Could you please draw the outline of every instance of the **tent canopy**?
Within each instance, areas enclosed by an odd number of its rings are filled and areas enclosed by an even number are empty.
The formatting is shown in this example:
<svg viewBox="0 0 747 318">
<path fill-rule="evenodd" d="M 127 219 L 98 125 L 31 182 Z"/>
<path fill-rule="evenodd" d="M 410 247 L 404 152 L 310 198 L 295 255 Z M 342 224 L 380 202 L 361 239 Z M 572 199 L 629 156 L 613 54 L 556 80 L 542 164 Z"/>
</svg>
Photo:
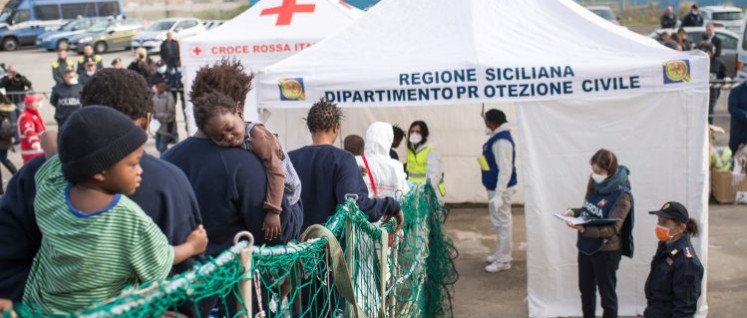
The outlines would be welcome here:
<svg viewBox="0 0 747 318">
<path fill-rule="evenodd" d="M 362 134 L 371 122 L 380 120 L 407 125 L 415 119 L 425 119 L 443 158 L 448 202 L 462 202 L 478 196 L 485 197 L 476 160 L 484 140 L 481 104 L 506 110 L 511 123 L 516 125 L 520 187 L 524 193 L 527 245 L 528 297 L 529 315 L 536 317 L 577 316 L 581 314 L 575 247 L 576 234 L 551 216 L 569 207 L 581 207 L 590 173 L 589 158 L 600 148 L 610 149 L 618 155 L 620 163 L 630 168 L 636 214 L 634 233 L 636 250 L 634 259 L 623 258 L 618 275 L 619 314 L 641 315 L 645 307 L 644 284 L 657 242 L 653 232 L 657 219 L 646 214 L 670 200 L 682 202 L 705 231 L 693 243 L 702 263 L 707 263 L 708 229 L 707 115 L 708 59 L 703 52 L 677 52 L 598 17 L 570 0 L 408 0 L 384 0 L 352 25 L 311 48 L 260 71 L 256 88 L 260 105 L 274 111 L 266 125 L 280 134 L 289 150 L 308 142 L 308 134 L 300 130 L 304 109 L 323 97 L 346 107 L 342 132 Z M 704 278 L 700 314 L 706 314 L 706 282 Z M 474 241 L 474 249 L 483 246 L 480 241 Z M 493 247 L 485 247 L 487 255 Z"/>
<path fill-rule="evenodd" d="M 184 67 L 184 82 L 186 93 L 190 90 L 196 71 L 201 67 L 218 61 L 225 58 L 240 60 L 248 72 L 255 72 L 263 67 L 281 60 L 299 52 L 326 37 L 346 27 L 356 19 L 362 16 L 364 12 L 339 0 L 263 0 L 235 18 L 212 30 L 184 40 L 181 46 L 182 63 Z M 245 110 L 246 118 L 256 119 L 256 97 L 251 93 L 247 98 Z M 189 102 L 188 121 L 191 134 L 195 132 L 191 106 Z"/>
<path fill-rule="evenodd" d="M 693 62 L 706 63 L 704 58 L 670 50 L 652 40 L 611 24 L 571 1 L 536 0 L 526 1 L 383 1 L 355 24 L 311 50 L 284 60 L 260 72 L 258 88 L 262 107 L 304 107 L 323 96 L 346 106 L 461 104 L 468 102 L 519 100 L 523 101 L 619 95 L 645 91 L 667 91 L 687 89 L 705 89 L 704 83 L 709 80 L 705 69 L 693 67 Z M 302 79 L 305 100 L 279 94 L 278 80 Z M 440 91 L 421 92 L 423 88 L 444 88 Z M 287 84 L 289 91 L 296 84 Z"/>
</svg>

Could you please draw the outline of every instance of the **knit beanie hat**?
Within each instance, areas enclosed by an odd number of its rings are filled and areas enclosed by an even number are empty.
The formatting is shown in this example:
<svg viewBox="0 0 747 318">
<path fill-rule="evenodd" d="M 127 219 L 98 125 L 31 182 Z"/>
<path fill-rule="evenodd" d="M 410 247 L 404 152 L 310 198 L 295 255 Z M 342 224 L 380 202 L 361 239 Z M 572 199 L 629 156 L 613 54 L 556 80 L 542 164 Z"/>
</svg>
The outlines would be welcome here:
<svg viewBox="0 0 747 318">
<path fill-rule="evenodd" d="M 59 142 L 59 158 L 62 164 L 62 171 L 65 179 L 73 183 L 84 181 L 96 174 L 110 168 L 144 144 L 147 140 L 147 136 L 143 129 L 135 125 L 129 117 L 109 107 L 101 106 L 87 106 L 73 113 L 62 127 L 58 138 Z"/>
</svg>

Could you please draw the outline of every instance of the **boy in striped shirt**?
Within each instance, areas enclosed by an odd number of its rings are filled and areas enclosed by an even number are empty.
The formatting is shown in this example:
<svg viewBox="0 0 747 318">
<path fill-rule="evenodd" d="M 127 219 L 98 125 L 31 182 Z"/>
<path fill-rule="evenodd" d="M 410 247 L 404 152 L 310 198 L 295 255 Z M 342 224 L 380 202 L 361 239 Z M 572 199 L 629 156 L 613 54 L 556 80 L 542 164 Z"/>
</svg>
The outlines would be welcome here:
<svg viewBox="0 0 747 318">
<path fill-rule="evenodd" d="M 173 265 L 204 251 L 207 245 L 207 235 L 201 225 L 188 236 L 185 243 L 174 247 L 169 245 L 165 236 L 139 206 L 125 196 L 134 193 L 140 183 L 142 170 L 139 163 L 148 136 L 126 116 L 109 107 L 89 106 L 73 113 L 59 136 L 59 155 L 49 159 L 36 174 L 37 194 L 34 201 L 37 222 L 42 235 L 41 247 L 34 261 L 24 293 L 24 302 L 39 304 L 47 314 L 72 313 L 114 297 L 130 285 L 163 279 L 167 276 Z"/>
</svg>

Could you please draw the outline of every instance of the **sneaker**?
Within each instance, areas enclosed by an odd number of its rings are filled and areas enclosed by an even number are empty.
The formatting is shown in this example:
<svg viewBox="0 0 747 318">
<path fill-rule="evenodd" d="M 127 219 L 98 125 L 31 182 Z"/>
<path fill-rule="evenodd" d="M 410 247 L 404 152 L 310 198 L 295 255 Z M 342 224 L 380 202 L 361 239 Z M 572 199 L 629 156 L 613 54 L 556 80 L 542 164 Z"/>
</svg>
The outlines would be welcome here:
<svg viewBox="0 0 747 318">
<path fill-rule="evenodd" d="M 497 262 L 498 258 L 495 254 L 492 254 L 486 257 L 486 262 L 490 264 Z"/>
<path fill-rule="evenodd" d="M 494 273 L 507 270 L 511 268 L 511 267 L 510 263 L 501 263 L 495 262 L 485 267 L 485 270 L 488 272 Z"/>
</svg>

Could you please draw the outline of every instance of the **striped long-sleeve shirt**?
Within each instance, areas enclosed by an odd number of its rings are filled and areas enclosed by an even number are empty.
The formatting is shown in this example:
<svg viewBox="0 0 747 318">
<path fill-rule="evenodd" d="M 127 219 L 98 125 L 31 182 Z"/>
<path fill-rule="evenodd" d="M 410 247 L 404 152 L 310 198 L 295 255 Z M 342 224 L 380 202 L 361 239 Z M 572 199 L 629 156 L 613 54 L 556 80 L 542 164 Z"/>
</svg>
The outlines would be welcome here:
<svg viewBox="0 0 747 318">
<path fill-rule="evenodd" d="M 84 213 L 75 209 L 70 202 L 69 193 L 71 186 L 62 176 L 60 159 L 55 156 L 47 161 L 36 174 L 37 192 L 34 202 L 37 223 L 42 234 L 42 245 L 34 260 L 24 293 L 23 302 L 39 304 L 47 314 L 71 313 L 116 296 L 126 287 L 141 282 L 153 281 L 165 278 L 171 269 L 175 253 L 164 235 L 151 219 L 135 203 L 125 196 L 117 194 L 106 210 L 90 213 Z"/>
</svg>

